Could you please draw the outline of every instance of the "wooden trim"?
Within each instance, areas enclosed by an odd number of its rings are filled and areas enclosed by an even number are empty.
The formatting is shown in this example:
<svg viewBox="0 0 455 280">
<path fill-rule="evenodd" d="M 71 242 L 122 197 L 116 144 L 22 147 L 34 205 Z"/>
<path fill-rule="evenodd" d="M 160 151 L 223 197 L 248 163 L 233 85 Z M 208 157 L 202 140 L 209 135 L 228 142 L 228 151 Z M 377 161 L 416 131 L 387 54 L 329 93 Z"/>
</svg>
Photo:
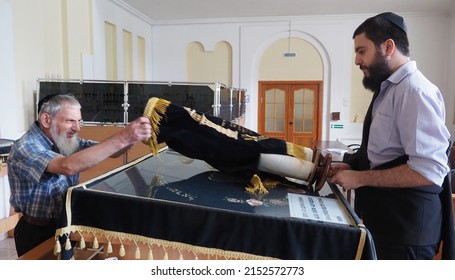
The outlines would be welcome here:
<svg viewBox="0 0 455 280">
<path fill-rule="evenodd" d="M 2 234 L 6 232 L 8 232 L 8 237 L 12 237 L 13 235 L 13 231 L 22 214 L 18 213 L 15 213 L 12 207 L 10 205 L 10 211 L 9 216 L 4 218 L 0 220 L 0 234 Z M 2 162 L 1 165 L 0 173 L 0 177 L 4 177 L 7 176 L 7 164 Z"/>
<path fill-rule="evenodd" d="M 10 216 L 0 220 L 0 234 L 10 231 L 14 229 L 21 216 L 21 214 L 19 213 L 15 213 Z"/>
</svg>

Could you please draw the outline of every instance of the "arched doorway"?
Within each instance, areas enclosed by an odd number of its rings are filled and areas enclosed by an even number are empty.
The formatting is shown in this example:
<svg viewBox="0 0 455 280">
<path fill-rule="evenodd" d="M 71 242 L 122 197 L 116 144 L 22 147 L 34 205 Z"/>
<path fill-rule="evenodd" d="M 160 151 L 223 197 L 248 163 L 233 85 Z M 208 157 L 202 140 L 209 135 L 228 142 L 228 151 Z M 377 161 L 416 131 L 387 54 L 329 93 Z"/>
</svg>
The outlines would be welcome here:
<svg viewBox="0 0 455 280">
<path fill-rule="evenodd" d="M 258 75 L 258 132 L 264 135 L 311 147 L 314 140 L 321 140 L 322 135 L 323 95 L 323 86 L 324 68 L 321 56 L 316 48 L 310 43 L 300 38 L 291 37 L 273 42 L 264 52 L 260 61 Z"/>
<path fill-rule="evenodd" d="M 259 94 L 258 98 L 259 102 L 258 115 L 259 133 L 271 137 L 281 139 L 308 147 L 312 147 L 313 140 L 321 140 L 322 116 L 322 81 L 268 81 L 270 82 L 259 81 Z"/>
</svg>

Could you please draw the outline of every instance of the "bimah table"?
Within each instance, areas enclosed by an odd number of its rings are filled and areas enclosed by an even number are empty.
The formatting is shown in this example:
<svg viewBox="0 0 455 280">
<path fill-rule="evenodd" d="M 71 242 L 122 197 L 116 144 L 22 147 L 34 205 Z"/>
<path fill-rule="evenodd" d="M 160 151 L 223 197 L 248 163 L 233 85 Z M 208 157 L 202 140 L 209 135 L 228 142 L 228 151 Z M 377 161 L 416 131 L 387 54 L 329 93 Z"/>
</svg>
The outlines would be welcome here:
<svg viewBox="0 0 455 280">
<path fill-rule="evenodd" d="M 264 185 L 269 186 L 269 194 L 253 194 L 246 191 L 248 180 L 223 174 L 202 161 L 187 158 L 169 149 L 165 149 L 156 156 L 146 156 L 109 173 L 69 189 L 61 228 L 57 229 L 56 237 L 67 236 L 70 241 L 60 247 L 56 242 L 56 253 L 65 249 L 75 249 L 76 259 L 78 250 L 96 250 L 101 253 L 103 258 L 113 257 L 121 259 L 295 259 L 321 260 L 375 259 L 376 255 L 371 235 L 360 221 L 336 186 L 326 183 L 319 193 L 313 193 L 301 182 L 268 174 L 258 174 Z"/>
</svg>

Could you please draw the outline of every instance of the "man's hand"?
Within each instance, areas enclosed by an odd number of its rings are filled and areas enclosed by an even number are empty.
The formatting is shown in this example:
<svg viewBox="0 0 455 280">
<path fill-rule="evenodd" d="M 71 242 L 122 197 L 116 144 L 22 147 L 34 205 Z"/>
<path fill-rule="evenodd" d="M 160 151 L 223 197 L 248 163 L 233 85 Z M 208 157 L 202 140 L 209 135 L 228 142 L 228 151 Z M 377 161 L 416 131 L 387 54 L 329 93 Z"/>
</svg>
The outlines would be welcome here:
<svg viewBox="0 0 455 280">
<path fill-rule="evenodd" d="M 144 117 L 140 117 L 135 120 L 129 123 L 122 132 L 122 137 L 130 144 L 134 144 L 141 141 L 148 139 L 150 139 L 152 135 L 152 129 L 149 118 Z"/>
<path fill-rule="evenodd" d="M 338 185 L 346 190 L 350 189 L 354 189 L 360 186 L 358 182 L 358 178 L 359 180 L 361 175 L 359 172 L 353 171 L 349 165 L 345 163 L 334 163 L 330 166 L 329 173 L 329 178 L 330 176 L 329 182 L 334 183 Z"/>
<path fill-rule="evenodd" d="M 354 171 L 349 169 L 339 169 L 335 174 L 330 177 L 329 181 L 330 183 L 334 183 L 346 190 L 355 189 L 361 186 L 362 186 L 361 180 L 363 176 L 362 172 L 358 171 Z"/>
</svg>

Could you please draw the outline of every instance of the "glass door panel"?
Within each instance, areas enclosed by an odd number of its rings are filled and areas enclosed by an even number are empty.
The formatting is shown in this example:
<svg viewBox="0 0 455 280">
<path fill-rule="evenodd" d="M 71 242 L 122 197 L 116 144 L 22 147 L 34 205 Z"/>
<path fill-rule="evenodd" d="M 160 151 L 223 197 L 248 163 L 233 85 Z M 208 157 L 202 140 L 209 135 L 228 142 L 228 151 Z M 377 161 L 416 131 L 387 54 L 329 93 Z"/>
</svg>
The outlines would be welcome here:
<svg viewBox="0 0 455 280">
<path fill-rule="evenodd" d="M 265 91 L 265 130 L 267 133 L 284 132 L 285 130 L 285 91 L 281 89 L 273 88 Z"/>
</svg>

